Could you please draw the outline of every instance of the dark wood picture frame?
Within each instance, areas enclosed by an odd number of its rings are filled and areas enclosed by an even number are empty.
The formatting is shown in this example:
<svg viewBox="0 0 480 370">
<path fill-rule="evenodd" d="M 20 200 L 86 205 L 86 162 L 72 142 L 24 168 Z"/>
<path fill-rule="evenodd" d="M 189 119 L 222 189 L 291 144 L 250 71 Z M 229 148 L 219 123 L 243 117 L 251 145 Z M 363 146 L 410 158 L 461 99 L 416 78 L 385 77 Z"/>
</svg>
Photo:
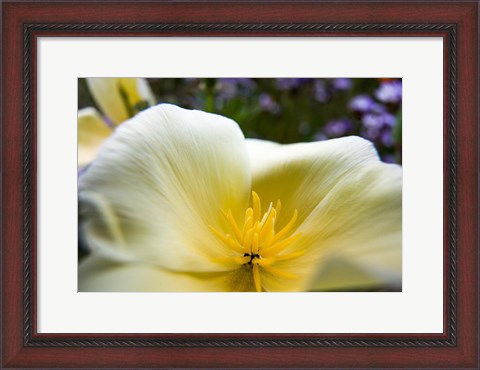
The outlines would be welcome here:
<svg viewBox="0 0 480 370">
<path fill-rule="evenodd" d="M 175 3 L 153 2 L 11 2 L 2 3 L 2 190 L 2 232 L 1 257 L 2 275 L 1 338 L 2 368 L 163 367 L 271 367 L 382 367 L 479 368 L 478 296 L 478 97 L 478 1 L 438 2 L 282 2 L 278 3 L 256 2 Z M 261 36 L 397 36 L 418 37 L 439 36 L 444 38 L 444 329 L 442 334 L 107 334 L 39 334 L 36 330 L 36 252 L 37 203 L 36 186 L 36 39 L 40 36 L 244 36 L 248 37 Z"/>
</svg>

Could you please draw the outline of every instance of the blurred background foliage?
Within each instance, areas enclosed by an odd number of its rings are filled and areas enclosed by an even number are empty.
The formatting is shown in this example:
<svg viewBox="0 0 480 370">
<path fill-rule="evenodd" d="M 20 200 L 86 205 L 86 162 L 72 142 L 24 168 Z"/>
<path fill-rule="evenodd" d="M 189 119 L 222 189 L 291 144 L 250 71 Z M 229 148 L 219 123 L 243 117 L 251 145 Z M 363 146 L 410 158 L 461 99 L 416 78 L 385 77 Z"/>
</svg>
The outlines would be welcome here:
<svg viewBox="0 0 480 370">
<path fill-rule="evenodd" d="M 151 78 L 147 80 L 159 103 L 171 103 L 185 108 L 196 109 L 220 114 L 235 120 L 240 126 L 246 137 L 263 139 L 282 143 L 305 142 L 322 140 L 351 135 L 362 136 L 374 143 L 382 159 L 386 162 L 401 163 L 402 143 L 402 117 L 401 113 L 402 93 L 401 79 L 383 78 Z M 90 94 L 85 79 L 79 79 L 79 108 L 96 105 Z"/>
</svg>

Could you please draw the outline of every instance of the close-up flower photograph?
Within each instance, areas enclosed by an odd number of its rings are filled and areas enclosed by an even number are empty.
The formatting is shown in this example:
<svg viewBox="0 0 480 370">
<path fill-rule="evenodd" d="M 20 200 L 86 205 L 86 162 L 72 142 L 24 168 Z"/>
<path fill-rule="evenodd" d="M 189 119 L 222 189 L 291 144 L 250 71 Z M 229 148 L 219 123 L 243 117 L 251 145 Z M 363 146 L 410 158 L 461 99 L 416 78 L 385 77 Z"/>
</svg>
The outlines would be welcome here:
<svg viewBox="0 0 480 370">
<path fill-rule="evenodd" d="M 88 292 L 261 292 L 402 291 L 402 259 L 401 79 L 303 78 L 153 78 L 79 78 L 78 149 L 79 255 L 78 290 Z"/>
<path fill-rule="evenodd" d="M 377 1 L 367 0 L 301 1 L 93 1 L 9 0 L 2 4 L 2 87 L 2 181 L 1 274 L 2 288 L 0 368 L 257 369 L 357 368 L 362 369 L 480 369 L 479 293 L 479 157 L 478 18 L 480 0 Z"/>
</svg>

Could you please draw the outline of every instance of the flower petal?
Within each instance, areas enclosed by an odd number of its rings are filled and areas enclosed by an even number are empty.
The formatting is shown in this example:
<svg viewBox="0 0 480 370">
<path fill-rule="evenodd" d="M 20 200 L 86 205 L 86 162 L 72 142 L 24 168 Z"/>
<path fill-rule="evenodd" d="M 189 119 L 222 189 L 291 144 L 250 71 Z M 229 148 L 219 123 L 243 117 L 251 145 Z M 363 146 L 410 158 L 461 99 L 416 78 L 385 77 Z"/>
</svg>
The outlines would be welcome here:
<svg viewBox="0 0 480 370">
<path fill-rule="evenodd" d="M 89 244 L 101 254 L 123 261 L 147 261 L 169 269 L 188 271 L 204 271 L 227 270 L 232 267 L 213 262 L 215 258 L 229 255 L 229 248 L 218 240 L 209 228 L 225 229 L 226 223 L 222 211 L 232 210 L 237 218 L 247 207 L 250 189 L 250 169 L 244 137 L 236 123 L 224 117 L 199 111 L 186 110 L 172 105 L 162 104 L 145 111 L 120 126 L 102 148 L 95 161 L 81 177 L 79 187 L 80 216 L 84 221 L 84 228 Z"/>
<path fill-rule="evenodd" d="M 275 267 L 287 273 L 295 273 L 298 277 L 287 282 L 268 276 L 263 280 L 266 290 L 299 290 L 341 288 L 375 283 L 399 283 L 401 276 L 401 199 L 402 176 L 400 166 L 381 163 L 372 144 L 360 138 L 350 137 L 314 143 L 283 145 L 255 140 L 247 140 L 253 171 L 253 188 L 266 202 L 281 200 L 283 219 L 279 219 L 279 223 L 285 223 L 294 210 L 298 210 L 298 231 L 302 237 L 285 252 L 303 251 L 299 258 L 279 262 Z M 360 282 L 358 273 L 354 280 L 344 278 L 342 284 L 321 284 L 321 271 L 327 271 L 326 266 L 332 255 L 337 259 L 346 259 L 346 263 L 356 266 L 369 277 Z"/>
<path fill-rule="evenodd" d="M 79 110 L 78 115 L 78 163 L 79 167 L 83 167 L 92 161 L 95 157 L 101 145 L 105 140 L 105 139 L 111 135 L 112 130 L 101 117 L 97 110 L 90 107 Z"/>
<path fill-rule="evenodd" d="M 298 212 L 298 218 L 297 225 L 304 221 L 318 204 L 340 180 L 368 162 L 378 162 L 378 156 L 372 144 L 365 140 L 358 137 L 346 137 L 326 141 L 283 145 L 266 141 L 251 139 L 247 140 L 247 145 L 251 161 L 252 173 L 252 189 L 257 192 L 264 204 L 275 203 L 279 198 L 282 203 L 282 213 L 277 221 L 279 228 L 289 220 L 296 208 Z"/>
<path fill-rule="evenodd" d="M 337 265 L 337 270 L 345 272 L 350 267 L 349 280 L 345 274 L 341 283 L 332 281 L 322 281 L 325 275 L 322 271 L 310 281 L 311 289 L 340 289 L 357 286 L 376 287 L 384 285 L 401 286 L 402 257 L 402 167 L 377 162 L 368 164 L 339 183 L 320 203 L 299 228 L 303 236 L 302 244 L 306 247 L 315 248 L 330 257 Z M 320 267 L 333 268 L 324 262 Z M 366 274 L 363 278 L 357 272 Z M 338 262 L 344 260 L 343 265 Z"/>
<path fill-rule="evenodd" d="M 198 292 L 217 291 L 222 289 L 221 280 L 216 276 L 198 277 L 188 274 L 171 272 L 154 265 L 129 263 L 117 263 L 110 260 L 101 258 L 97 256 L 89 256 L 79 264 L 78 289 L 81 292 Z"/>
<path fill-rule="evenodd" d="M 117 125 L 133 116 L 144 108 L 155 104 L 155 98 L 146 80 L 141 78 L 87 78 L 87 84 L 92 95 L 100 109 Z"/>
<path fill-rule="evenodd" d="M 156 100 L 154 95 L 147 80 L 144 78 L 134 78 L 136 79 L 128 78 L 122 78 L 122 80 L 136 80 L 136 86 L 133 86 L 133 88 L 136 88 L 139 96 L 140 97 L 139 101 L 136 102 L 138 103 L 142 101 L 142 100 L 147 102 L 149 107 L 150 106 L 154 106 L 156 104 Z"/>
</svg>

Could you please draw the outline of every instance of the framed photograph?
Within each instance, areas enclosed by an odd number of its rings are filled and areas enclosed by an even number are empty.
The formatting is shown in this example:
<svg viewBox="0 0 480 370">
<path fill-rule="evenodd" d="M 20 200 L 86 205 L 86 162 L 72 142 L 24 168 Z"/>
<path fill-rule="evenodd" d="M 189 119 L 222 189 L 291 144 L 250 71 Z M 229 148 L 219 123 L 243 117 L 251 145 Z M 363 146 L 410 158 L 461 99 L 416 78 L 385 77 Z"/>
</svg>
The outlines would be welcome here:
<svg viewBox="0 0 480 370">
<path fill-rule="evenodd" d="M 2 366 L 6 368 L 288 368 L 443 368 L 478 368 L 478 2 L 335 2 L 166 3 L 162 2 L 7 2 L 2 4 L 3 37 L 2 42 Z"/>
</svg>

